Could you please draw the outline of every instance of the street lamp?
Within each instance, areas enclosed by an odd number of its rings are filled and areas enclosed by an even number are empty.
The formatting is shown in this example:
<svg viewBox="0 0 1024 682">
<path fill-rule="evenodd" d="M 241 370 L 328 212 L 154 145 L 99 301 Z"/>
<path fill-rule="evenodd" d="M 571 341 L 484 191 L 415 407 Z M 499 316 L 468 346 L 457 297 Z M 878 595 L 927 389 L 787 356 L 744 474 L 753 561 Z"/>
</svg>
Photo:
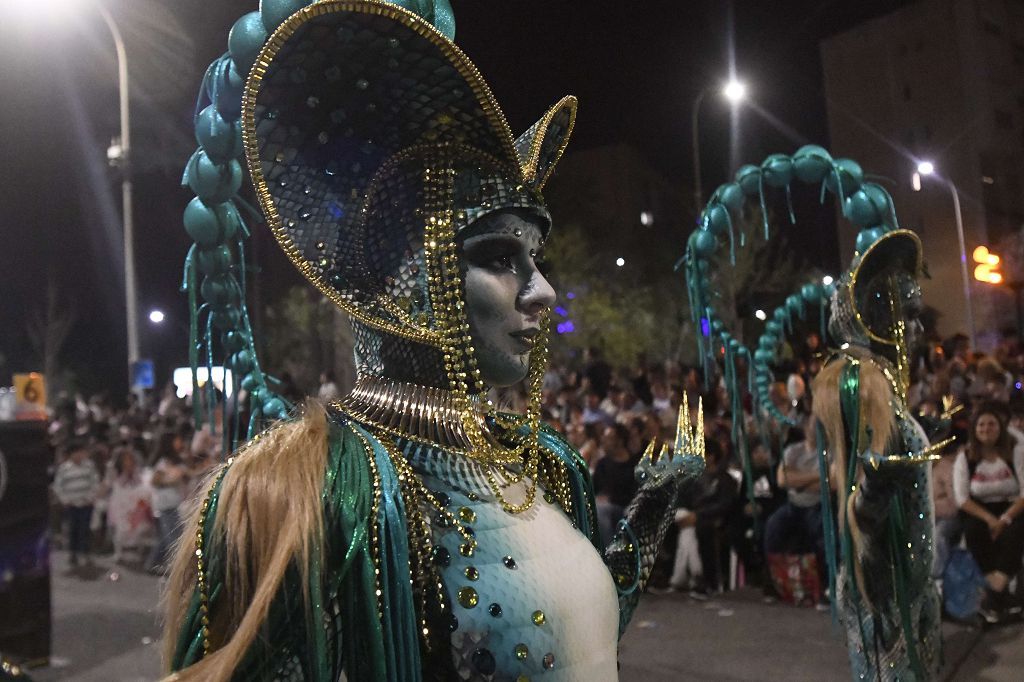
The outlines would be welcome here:
<svg viewBox="0 0 1024 682">
<path fill-rule="evenodd" d="M 120 121 L 120 137 L 112 142 L 107 151 L 108 161 L 120 169 L 122 177 L 122 199 L 123 237 L 128 368 L 129 382 L 132 374 L 131 366 L 139 359 L 139 337 L 136 280 L 134 254 L 134 227 L 133 222 L 129 87 L 126 51 L 121 32 L 109 11 L 102 4 L 95 2 L 95 9 L 106 25 L 112 37 L 115 49 L 118 68 L 119 105 Z M 42 12 L 44 17 L 53 20 L 75 6 L 83 4 L 82 0 L 47 0 L 32 6 L 32 12 Z"/>
<path fill-rule="evenodd" d="M 165 318 L 165 313 L 160 310 L 152 310 L 149 314 L 149 319 L 152 323 L 156 324 L 160 324 L 164 322 Z"/>
<path fill-rule="evenodd" d="M 942 177 L 936 174 L 934 163 L 923 159 L 917 165 L 916 172 L 921 177 L 936 176 L 950 191 L 953 201 L 955 220 L 959 245 L 959 252 L 961 268 L 961 275 L 966 307 L 966 321 L 970 343 L 972 349 L 976 347 L 976 337 L 972 301 L 970 279 L 968 268 L 962 213 L 958 190 L 951 179 Z"/>
<path fill-rule="evenodd" d="M 707 93 L 711 90 L 713 86 L 706 86 L 699 92 L 692 105 L 691 118 L 691 128 L 693 153 L 694 194 L 695 207 L 698 212 L 703 203 L 703 196 L 700 167 L 699 116 L 700 107 Z M 720 90 L 721 95 L 734 106 L 738 105 L 747 95 L 747 86 L 733 76 Z"/>
</svg>

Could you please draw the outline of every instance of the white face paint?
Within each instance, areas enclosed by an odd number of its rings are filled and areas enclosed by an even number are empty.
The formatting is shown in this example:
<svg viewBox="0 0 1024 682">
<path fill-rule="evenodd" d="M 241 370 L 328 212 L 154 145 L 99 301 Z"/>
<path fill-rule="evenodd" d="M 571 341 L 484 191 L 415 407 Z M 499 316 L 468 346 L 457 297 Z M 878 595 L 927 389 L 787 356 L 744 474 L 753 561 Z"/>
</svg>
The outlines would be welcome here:
<svg viewBox="0 0 1024 682">
<path fill-rule="evenodd" d="M 540 328 L 541 313 L 555 302 L 555 292 L 537 266 L 541 261 L 542 233 L 537 220 L 511 212 L 488 215 L 478 229 L 469 228 L 471 234 L 462 241 L 467 316 L 481 378 L 487 385 L 499 387 L 511 385 L 525 379 L 529 366 L 529 356 Z"/>
</svg>

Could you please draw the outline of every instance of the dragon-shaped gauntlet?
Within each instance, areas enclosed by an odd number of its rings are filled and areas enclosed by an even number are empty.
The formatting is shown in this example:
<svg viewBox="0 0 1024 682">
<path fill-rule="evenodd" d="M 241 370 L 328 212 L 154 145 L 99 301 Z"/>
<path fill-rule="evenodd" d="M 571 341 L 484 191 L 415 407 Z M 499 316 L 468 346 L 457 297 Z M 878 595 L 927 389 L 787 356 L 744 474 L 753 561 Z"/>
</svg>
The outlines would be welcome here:
<svg viewBox="0 0 1024 682">
<path fill-rule="evenodd" d="M 659 549 L 672 522 L 677 497 L 683 484 L 697 478 L 703 473 L 705 452 L 702 405 L 698 406 L 697 425 L 691 428 L 688 405 L 685 395 L 680 410 L 674 447 L 670 450 L 665 443 L 656 457 L 657 447 L 654 441 L 650 443 L 634 471 L 640 487 L 626 510 L 616 532 L 604 548 L 604 559 L 614 579 L 619 596 L 620 614 L 620 637 L 628 624 L 650 576 Z"/>
</svg>

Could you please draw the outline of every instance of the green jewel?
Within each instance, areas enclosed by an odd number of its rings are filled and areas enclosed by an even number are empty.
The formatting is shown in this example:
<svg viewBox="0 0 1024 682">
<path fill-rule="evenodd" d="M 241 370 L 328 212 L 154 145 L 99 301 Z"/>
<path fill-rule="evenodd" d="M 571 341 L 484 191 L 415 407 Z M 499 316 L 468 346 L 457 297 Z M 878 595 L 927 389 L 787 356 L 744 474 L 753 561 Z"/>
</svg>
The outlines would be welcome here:
<svg viewBox="0 0 1024 682">
<path fill-rule="evenodd" d="M 476 516 L 475 512 L 471 509 L 467 507 L 463 507 L 459 509 L 458 514 L 461 521 L 465 523 L 474 523 L 476 520 Z"/>
<path fill-rule="evenodd" d="M 544 624 L 546 620 L 545 614 L 541 610 L 537 610 L 533 612 L 531 617 L 533 622 L 536 626 L 540 626 Z"/>
<path fill-rule="evenodd" d="M 520 643 L 516 645 L 514 650 L 516 658 L 520 660 L 524 660 L 527 658 L 529 651 L 527 645 L 523 643 Z"/>
<path fill-rule="evenodd" d="M 465 569 L 465 575 L 468 580 L 475 581 L 479 580 L 479 573 L 478 569 L 472 566 L 470 566 Z"/>
</svg>

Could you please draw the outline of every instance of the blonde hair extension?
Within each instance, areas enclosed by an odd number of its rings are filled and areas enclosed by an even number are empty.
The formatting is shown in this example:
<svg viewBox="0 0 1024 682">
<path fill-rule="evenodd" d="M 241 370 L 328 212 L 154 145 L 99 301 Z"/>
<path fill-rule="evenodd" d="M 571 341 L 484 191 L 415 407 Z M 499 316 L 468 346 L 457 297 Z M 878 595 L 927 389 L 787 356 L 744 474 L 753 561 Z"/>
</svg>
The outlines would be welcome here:
<svg viewBox="0 0 1024 682">
<path fill-rule="evenodd" d="M 305 403 L 302 419 L 277 424 L 238 452 L 223 478 L 214 526 L 205 530 L 207 538 L 220 538 L 225 552 L 224 600 L 210 615 L 210 653 L 197 663 L 168 677 L 174 680 L 229 680 L 263 625 L 289 565 L 294 564 L 299 571 L 307 610 L 309 606 L 308 577 L 310 558 L 315 546 L 323 542 L 323 509 L 321 499 L 328 453 L 328 424 L 323 406 L 311 399 Z M 164 598 L 166 615 L 163 654 L 165 670 L 169 669 L 196 585 L 195 539 L 200 527 L 200 503 L 197 499 L 174 552 L 174 558 Z M 200 494 L 205 495 L 224 466 L 212 472 Z"/>
<path fill-rule="evenodd" d="M 840 387 L 842 375 L 849 362 L 859 361 L 860 442 L 864 443 L 870 430 L 870 441 L 868 445 L 873 452 L 884 454 L 896 431 L 897 426 L 892 401 L 894 397 L 891 384 L 882 369 L 865 354 L 864 357 L 850 357 L 831 362 L 822 369 L 814 380 L 812 387 L 814 398 L 813 411 L 824 427 L 833 461 L 831 469 L 837 481 L 838 510 L 846 512 L 838 515 L 839 529 L 842 534 L 848 521 L 855 555 L 854 576 L 858 589 L 870 610 L 874 610 L 867 592 L 862 566 L 866 544 L 856 519 L 856 502 L 858 491 L 849 489 L 855 482 L 847 481 L 848 461 L 850 454 L 846 450 L 845 424 L 842 413 Z"/>
</svg>

